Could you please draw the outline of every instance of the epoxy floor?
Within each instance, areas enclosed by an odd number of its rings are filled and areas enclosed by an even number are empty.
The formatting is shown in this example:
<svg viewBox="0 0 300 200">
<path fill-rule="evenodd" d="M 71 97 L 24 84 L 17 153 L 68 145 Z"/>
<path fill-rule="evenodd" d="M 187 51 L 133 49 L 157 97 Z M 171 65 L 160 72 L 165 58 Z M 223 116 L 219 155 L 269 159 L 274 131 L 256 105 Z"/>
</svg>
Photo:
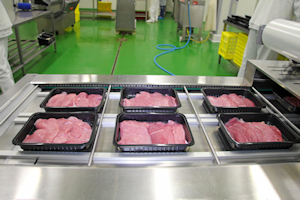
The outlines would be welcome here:
<svg viewBox="0 0 300 200">
<path fill-rule="evenodd" d="M 93 74 L 136 75 L 169 75 L 157 67 L 153 60 L 155 56 L 163 51 L 156 48 L 156 44 L 172 44 L 178 47 L 185 45 L 186 42 L 180 42 L 177 33 L 177 25 L 169 13 L 166 18 L 155 23 L 147 23 L 143 20 L 137 20 L 135 35 L 128 35 L 116 34 L 115 27 L 115 21 L 107 18 L 99 18 L 94 21 L 91 19 L 82 19 L 76 23 L 73 29 L 69 28 L 64 35 L 56 36 L 57 44 L 57 53 L 52 46 L 25 66 L 27 73 L 52 74 Z M 202 44 L 195 43 L 191 41 L 185 48 L 161 56 L 156 60 L 162 67 L 176 75 L 197 76 L 236 76 L 238 69 L 223 58 L 221 64 L 218 64 L 218 51 L 219 43 L 213 43 L 209 40 Z M 20 30 L 21 38 L 34 39 L 38 35 L 35 22 L 23 25 Z M 14 73 L 15 80 L 21 79 L 21 72 Z M 203 32 L 202 35 L 205 40 L 208 32 Z"/>
</svg>

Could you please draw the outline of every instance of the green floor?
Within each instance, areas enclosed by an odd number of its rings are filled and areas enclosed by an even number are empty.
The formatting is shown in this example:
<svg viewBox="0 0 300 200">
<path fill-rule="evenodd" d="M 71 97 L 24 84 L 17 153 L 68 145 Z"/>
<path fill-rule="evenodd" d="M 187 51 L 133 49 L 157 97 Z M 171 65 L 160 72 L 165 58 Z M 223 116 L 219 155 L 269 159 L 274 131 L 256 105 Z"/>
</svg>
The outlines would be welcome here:
<svg viewBox="0 0 300 200">
<path fill-rule="evenodd" d="M 91 19 L 82 19 L 74 25 L 74 29 L 67 31 L 64 35 L 56 37 L 57 43 L 57 52 L 55 53 L 53 47 L 49 48 L 36 58 L 26 65 L 26 73 L 53 74 L 111 74 L 119 50 L 119 54 L 113 73 L 115 75 L 169 75 L 154 64 L 153 58 L 162 51 L 156 48 L 156 44 L 172 44 L 176 46 L 183 46 L 186 42 L 179 42 L 179 37 L 176 33 L 177 25 L 169 13 L 166 18 L 156 23 L 147 23 L 143 20 L 137 20 L 136 35 L 128 35 L 116 34 L 115 27 L 115 21 L 110 19 L 100 18 L 94 21 Z M 218 51 L 219 43 L 213 43 L 209 41 L 199 44 L 192 42 L 185 48 L 162 56 L 157 59 L 158 63 L 163 67 L 176 75 L 197 76 L 235 76 L 237 73 L 237 68 L 224 59 L 218 65 Z M 28 39 L 28 37 L 34 38 L 37 34 L 35 22 L 21 26 L 21 37 Z M 21 77 L 21 71 L 14 74 L 16 81 Z M 203 32 L 203 38 L 206 38 L 208 32 Z M 122 44 L 119 48 L 123 36 Z"/>
</svg>

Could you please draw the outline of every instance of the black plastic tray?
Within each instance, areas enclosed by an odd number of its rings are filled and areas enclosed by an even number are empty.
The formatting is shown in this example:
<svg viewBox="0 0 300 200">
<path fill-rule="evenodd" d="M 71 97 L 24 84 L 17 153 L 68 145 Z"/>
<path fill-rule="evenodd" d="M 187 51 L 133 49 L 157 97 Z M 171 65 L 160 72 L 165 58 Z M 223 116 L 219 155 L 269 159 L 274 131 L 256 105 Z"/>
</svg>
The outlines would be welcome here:
<svg viewBox="0 0 300 200">
<path fill-rule="evenodd" d="M 150 88 L 144 87 L 146 88 L 123 88 L 121 91 L 119 106 L 122 108 L 123 112 L 132 113 L 148 113 L 152 112 L 159 113 L 174 113 L 181 105 L 180 101 L 175 90 L 171 88 Z M 135 97 L 135 95 L 141 91 L 145 91 L 151 93 L 159 92 L 160 93 L 164 95 L 166 95 L 166 94 L 175 98 L 175 101 L 177 105 L 176 107 L 130 107 L 126 107 L 122 105 L 123 99 L 125 98 L 129 99 Z"/>
<path fill-rule="evenodd" d="M 113 139 L 113 143 L 117 148 L 118 150 L 128 152 L 165 152 L 174 151 L 172 152 L 187 151 L 190 146 L 194 145 L 194 140 L 186 118 L 183 114 L 177 113 L 158 114 L 154 113 L 150 114 L 135 113 L 137 114 L 129 113 L 122 113 L 117 116 L 114 135 Z M 120 123 L 125 120 L 134 120 L 142 122 L 163 122 L 167 123 L 169 119 L 174 121 L 174 122 L 182 124 L 186 135 L 187 144 L 163 144 L 141 145 L 120 145 L 117 143 L 120 139 L 119 130 L 120 132 Z"/>
<path fill-rule="evenodd" d="M 287 91 L 286 90 L 277 88 L 278 89 L 275 89 L 273 93 L 274 93 L 275 99 L 278 102 L 285 108 L 290 112 L 293 113 L 300 113 L 300 107 L 296 107 L 290 104 L 288 101 L 284 100 L 284 97 L 289 96 L 294 97 L 294 95 L 293 95 Z"/>
<path fill-rule="evenodd" d="M 102 109 L 104 104 L 105 98 L 106 89 L 100 87 L 94 88 L 88 87 L 90 88 L 55 88 L 50 91 L 50 92 L 40 105 L 40 107 L 45 109 L 48 112 L 77 112 L 82 111 L 97 112 L 101 112 Z M 78 94 L 81 92 L 85 92 L 89 95 L 90 94 L 98 94 L 102 95 L 102 99 L 99 106 L 95 107 L 47 107 L 46 105 L 50 98 L 55 95 L 58 94 L 63 93 L 61 92 L 65 92 L 68 94 L 70 93 L 74 93 Z"/>
<path fill-rule="evenodd" d="M 95 138 L 97 130 L 97 122 L 98 114 L 89 112 L 75 113 L 48 113 L 34 113 L 28 120 L 23 127 L 15 137 L 12 142 L 13 144 L 18 145 L 24 150 L 39 151 L 91 151 Z M 34 125 L 35 121 L 39 119 L 60 118 L 67 118 L 71 116 L 73 116 L 86 122 L 92 127 L 92 133 L 90 139 L 87 143 L 79 144 L 59 144 L 37 143 L 24 143 L 22 142 L 25 138 L 27 134 L 32 134 L 36 129 Z"/>
<path fill-rule="evenodd" d="M 237 114 L 218 114 L 217 118 L 218 118 L 220 126 L 221 133 L 223 134 L 230 145 L 234 150 L 248 150 L 271 149 L 286 149 L 291 147 L 295 143 L 300 143 L 300 137 L 289 127 L 284 123 L 276 116 L 273 114 L 264 114 L 245 113 L 241 114 L 235 113 Z M 234 140 L 226 128 L 224 124 L 234 117 L 238 117 L 236 118 L 242 119 L 246 122 L 260 122 L 264 121 L 267 125 L 274 125 L 281 131 L 283 138 L 284 142 L 267 142 L 245 143 L 240 143 Z"/>
<path fill-rule="evenodd" d="M 213 88 L 207 89 L 209 88 L 203 89 L 202 87 L 201 91 L 203 94 L 205 103 L 206 103 L 208 108 L 211 113 L 220 113 L 239 112 L 260 112 L 262 108 L 264 108 L 267 106 L 250 91 L 246 89 L 233 89 Z M 231 93 L 235 93 L 249 99 L 254 102 L 254 103 L 256 107 L 217 107 L 212 105 L 209 100 L 207 96 L 213 96 L 218 97 L 222 95 L 223 94 L 229 94 Z"/>
</svg>

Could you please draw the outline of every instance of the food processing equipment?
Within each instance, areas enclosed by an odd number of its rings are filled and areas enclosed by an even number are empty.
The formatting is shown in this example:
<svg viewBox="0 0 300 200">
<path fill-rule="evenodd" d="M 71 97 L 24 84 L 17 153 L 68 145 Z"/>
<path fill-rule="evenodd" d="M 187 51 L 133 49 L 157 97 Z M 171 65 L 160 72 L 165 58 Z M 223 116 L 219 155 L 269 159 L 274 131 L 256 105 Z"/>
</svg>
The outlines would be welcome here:
<svg viewBox="0 0 300 200">
<path fill-rule="evenodd" d="M 0 173 L 1 177 L 0 184 L 6 190 L 1 190 L 0 194 L 7 199 L 37 199 L 45 197 L 52 199 L 75 199 L 80 198 L 105 199 L 118 198 L 133 199 L 140 196 L 144 199 L 245 199 L 299 199 L 300 149 L 300 143 L 295 143 L 291 148 L 285 149 L 251 150 L 232 150 L 221 136 L 219 130 L 218 114 L 208 113 L 202 105 L 204 96 L 200 89 L 206 88 L 237 89 L 250 89 L 256 97 L 267 105 L 258 114 L 263 115 L 267 114 L 276 115 L 280 120 L 296 133 L 296 137 L 300 140 L 300 114 L 291 112 L 279 102 L 272 88 L 280 88 L 294 96 L 300 98 L 300 92 L 297 86 L 300 80 L 299 74 L 290 75 L 282 72 L 281 66 L 288 65 L 290 61 L 270 61 L 250 60 L 247 64 L 247 75 L 243 77 L 168 76 L 98 75 L 46 75 L 28 74 L 24 77 L 13 87 L 0 97 L 0 152 L 1 158 Z M 39 105 L 46 97 L 51 89 L 58 87 L 103 87 L 107 88 L 103 110 L 98 114 L 97 131 L 92 151 L 82 152 L 25 151 L 18 146 L 12 145 L 12 140 L 32 114 L 38 112 L 46 112 Z M 186 152 L 122 152 L 116 149 L 113 144 L 113 138 L 117 115 L 122 112 L 119 105 L 120 99 L 120 92 L 122 87 L 145 87 L 150 88 L 164 87 L 175 88 L 182 106 L 176 111 L 185 115 L 195 142 Z M 260 85 L 254 77 L 255 71 L 259 71 L 265 78 Z M 296 53 L 293 59 L 297 61 L 298 57 Z"/>
<path fill-rule="evenodd" d="M 75 9 L 79 2 L 79 0 L 34 0 L 33 3 L 37 5 L 44 6 L 45 6 L 47 10 L 53 11 L 54 13 L 55 28 L 56 34 L 63 35 L 64 33 L 64 29 L 68 28 L 69 26 L 73 26 L 75 23 L 75 15 L 74 13 Z M 37 25 L 39 32 L 51 32 L 51 23 L 50 19 L 44 18 L 42 18 L 37 20 Z"/>
<path fill-rule="evenodd" d="M 134 34 L 136 29 L 135 8 L 135 0 L 119 0 L 117 1 L 116 16 L 116 24 L 115 28 L 118 33 L 121 32 L 132 33 Z"/>
<path fill-rule="evenodd" d="M 190 11 L 188 8 L 188 4 L 189 0 L 176 0 L 175 7 L 174 18 L 177 23 L 177 34 L 180 30 L 181 32 L 180 41 L 184 41 L 188 38 L 187 29 L 190 27 L 189 22 L 189 16 L 188 12 L 190 12 L 191 24 L 192 33 L 189 33 L 193 36 L 196 36 L 200 42 L 201 39 L 202 29 L 204 13 L 205 4 L 205 0 L 202 0 L 190 1 Z M 199 29 L 197 35 L 195 28 Z"/>
</svg>

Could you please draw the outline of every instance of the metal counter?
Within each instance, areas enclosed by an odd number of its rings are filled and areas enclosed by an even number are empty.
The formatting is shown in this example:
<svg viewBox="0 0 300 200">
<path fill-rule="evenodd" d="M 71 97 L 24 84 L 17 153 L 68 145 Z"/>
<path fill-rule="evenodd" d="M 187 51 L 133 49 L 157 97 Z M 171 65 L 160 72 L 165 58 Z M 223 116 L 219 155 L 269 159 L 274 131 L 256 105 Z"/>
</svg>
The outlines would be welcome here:
<svg viewBox="0 0 300 200">
<path fill-rule="evenodd" d="M 0 164 L 1 186 L 7 189 L 0 192 L 0 197 L 8 199 L 113 199 L 228 199 L 236 198 L 249 199 L 295 199 L 300 190 L 300 144 L 295 144 L 291 149 L 277 150 L 227 151 L 218 134 L 218 122 L 215 114 L 207 114 L 202 106 L 203 98 L 200 88 L 206 86 L 231 87 L 250 87 L 252 83 L 251 79 L 245 79 L 234 77 L 140 76 L 79 75 L 44 75 L 28 74 L 0 98 Z M 36 112 L 45 112 L 39 105 L 49 92 L 48 88 L 61 86 L 100 86 L 108 88 L 106 100 L 103 111 L 99 116 L 98 134 L 92 152 L 50 152 L 24 151 L 18 146 L 12 145 L 12 140 L 31 115 Z M 182 105 L 177 112 L 182 113 L 186 116 L 194 138 L 195 144 L 186 152 L 165 152 L 131 153 L 120 152 L 112 145 L 116 115 L 121 112 L 119 107 L 120 89 L 125 86 L 148 86 L 171 87 L 176 88 Z M 268 107 L 260 112 L 264 113 L 274 112 Z"/>
</svg>

